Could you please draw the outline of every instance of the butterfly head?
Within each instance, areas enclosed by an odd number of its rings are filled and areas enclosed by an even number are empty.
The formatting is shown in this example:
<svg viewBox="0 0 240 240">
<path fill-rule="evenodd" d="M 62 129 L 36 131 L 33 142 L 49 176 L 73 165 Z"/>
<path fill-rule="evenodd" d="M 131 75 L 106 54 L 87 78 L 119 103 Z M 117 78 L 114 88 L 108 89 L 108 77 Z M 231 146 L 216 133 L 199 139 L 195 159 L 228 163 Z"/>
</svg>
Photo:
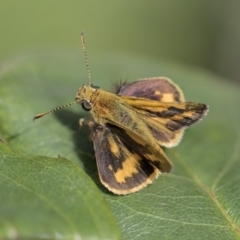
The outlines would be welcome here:
<svg viewBox="0 0 240 240">
<path fill-rule="evenodd" d="M 90 111 L 92 107 L 91 99 L 94 94 L 98 88 L 98 87 L 91 85 L 84 85 L 79 88 L 77 93 L 76 96 L 75 101 L 80 103 L 85 111 Z"/>
</svg>

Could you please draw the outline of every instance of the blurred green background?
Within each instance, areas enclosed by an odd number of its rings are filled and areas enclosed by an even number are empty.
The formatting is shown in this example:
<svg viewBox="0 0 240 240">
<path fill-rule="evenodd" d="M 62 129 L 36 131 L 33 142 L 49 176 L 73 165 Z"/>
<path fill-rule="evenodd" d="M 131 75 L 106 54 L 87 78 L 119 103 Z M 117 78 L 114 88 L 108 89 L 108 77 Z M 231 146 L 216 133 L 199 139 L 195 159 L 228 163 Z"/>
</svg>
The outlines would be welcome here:
<svg viewBox="0 0 240 240">
<path fill-rule="evenodd" d="M 50 156 L 63 156 L 81 166 L 101 190 L 115 217 L 123 239 L 132 239 L 138 237 L 142 239 L 156 239 L 161 235 L 165 239 L 184 239 L 196 236 L 200 238 L 219 239 L 229 235 L 239 237 L 239 201 L 231 201 L 240 198 L 239 183 L 239 122 L 239 90 L 226 83 L 220 82 L 223 78 L 215 76 L 213 73 L 235 82 L 239 82 L 240 64 L 240 0 L 152 0 L 113 1 L 49 0 L 0 0 L 0 123 L 0 138 L 28 154 Z M 177 150 L 169 150 L 168 153 L 174 164 L 173 174 L 159 178 L 159 184 L 154 184 L 135 195 L 130 195 L 125 198 L 109 195 L 104 187 L 99 183 L 92 145 L 87 139 L 86 132 L 79 131 L 78 119 L 84 117 L 83 112 L 76 106 L 33 123 L 32 118 L 35 114 L 71 102 L 79 85 L 86 82 L 87 74 L 84 64 L 80 35 L 84 29 L 90 67 L 94 84 L 108 88 L 109 79 L 117 80 L 130 75 L 131 79 L 163 74 L 171 78 L 181 86 L 188 99 L 203 102 L 210 106 L 210 112 L 204 121 L 189 131 Z M 28 201 L 28 194 L 20 184 L 9 189 L 8 181 L 5 176 L 6 168 L 1 167 L 2 198 L 0 214 L 12 218 L 5 223 L 13 223 L 13 234 L 17 233 L 20 238 L 36 232 L 31 227 L 35 221 L 41 221 L 35 227 L 44 233 L 39 236 L 47 236 L 48 231 L 58 229 L 69 234 L 69 222 L 59 222 L 59 216 L 52 221 L 51 209 L 44 215 L 41 209 L 50 208 L 49 203 L 43 204 L 41 199 Z M 32 186 L 34 197 L 39 190 L 45 196 L 51 195 L 50 203 L 65 200 L 68 195 L 56 186 L 60 185 L 72 190 L 65 180 L 66 174 L 59 174 L 56 179 L 48 169 L 48 160 L 41 173 L 34 165 L 28 165 L 29 155 L 21 158 L 21 164 L 14 164 L 14 170 L 8 167 L 9 176 L 18 176 L 23 185 Z M 73 220 L 72 214 L 80 219 L 73 226 L 87 222 L 90 215 L 82 214 L 81 204 L 75 204 L 76 211 L 70 212 L 71 204 L 65 207 L 66 217 Z M 45 179 L 39 181 L 46 172 L 53 183 L 55 188 L 50 188 Z M 79 174 L 77 181 L 84 183 L 85 179 Z M 65 171 L 65 166 L 60 165 L 55 169 Z M 7 230 L 4 236 L 9 233 L 8 225 L 3 225 Z M 89 192 L 98 191 L 92 183 L 93 187 Z M 95 220 L 101 230 L 102 223 Z M 40 214 L 32 210 L 34 205 Z M 89 233 L 95 232 L 94 228 L 89 229 Z M 4 156 L 4 162 L 10 161 Z M 27 206 L 26 212 L 21 206 Z M 188 67 L 177 67 L 182 64 Z M 202 71 L 197 68 L 207 69 Z"/>
<path fill-rule="evenodd" d="M 111 52 L 120 52 L 131 55 L 139 55 L 154 58 L 159 58 L 169 61 L 179 62 L 205 68 L 227 78 L 239 81 L 240 70 L 239 66 L 240 58 L 240 30 L 239 26 L 240 20 L 240 1 L 230 0 L 205 0 L 199 1 L 195 0 L 159 0 L 151 1 L 147 0 L 95 1 L 71 0 L 67 1 L 57 0 L 48 0 L 34 1 L 30 0 L 12 1 L 0 0 L 0 29 L 1 33 L 0 42 L 0 65 L 6 60 L 22 52 L 38 48 L 58 47 L 62 48 L 81 48 L 79 36 L 81 31 L 85 30 L 89 59 L 96 51 Z"/>
</svg>

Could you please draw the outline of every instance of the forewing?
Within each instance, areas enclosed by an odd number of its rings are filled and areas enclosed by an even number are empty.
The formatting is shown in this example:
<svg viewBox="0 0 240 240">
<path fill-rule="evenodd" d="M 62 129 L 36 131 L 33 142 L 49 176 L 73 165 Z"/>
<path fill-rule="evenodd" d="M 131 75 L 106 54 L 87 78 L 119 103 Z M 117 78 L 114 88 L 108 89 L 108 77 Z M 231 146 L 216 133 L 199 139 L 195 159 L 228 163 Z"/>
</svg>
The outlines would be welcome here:
<svg viewBox="0 0 240 240">
<path fill-rule="evenodd" d="M 158 156 L 154 155 L 147 147 L 138 143 L 122 129 L 115 126 L 111 126 L 103 127 L 99 125 L 95 125 L 92 136 L 100 179 L 103 184 L 112 192 L 116 194 L 129 194 L 137 191 L 149 184 L 162 172 L 161 170 L 162 162 L 167 162 L 169 172 L 171 168 L 171 164 L 164 153 L 164 152 Z"/>
<path fill-rule="evenodd" d="M 146 99 L 140 98 L 130 98 L 126 97 L 123 102 L 127 102 L 131 109 L 141 115 L 145 116 L 145 120 L 149 117 L 159 122 L 164 124 L 169 130 L 175 131 L 183 129 L 197 122 L 203 118 L 206 114 L 208 110 L 208 106 L 202 103 L 195 102 L 173 103 L 164 103 L 156 101 L 146 101 Z"/>
<path fill-rule="evenodd" d="M 124 96 L 131 96 L 139 98 L 143 98 L 163 102 L 184 102 L 184 96 L 180 88 L 174 83 L 169 79 L 165 77 L 155 77 L 153 78 L 149 78 L 141 79 L 131 83 L 127 84 L 123 84 L 118 90 L 118 94 Z M 161 119 L 152 119 L 148 118 L 145 122 L 151 132 L 160 145 L 167 147 L 171 147 L 177 145 L 180 141 L 184 132 L 184 130 L 173 131 L 165 128 L 166 120 L 158 121 Z"/>
<path fill-rule="evenodd" d="M 124 84 L 120 87 L 119 88 L 117 94 L 120 95 L 127 96 L 131 96 L 150 99 L 165 102 L 183 102 L 184 100 L 184 96 L 180 88 L 174 83 L 169 79 L 165 77 L 152 77 L 154 78 L 149 78 L 141 79 L 131 83 L 125 84 Z"/>
<path fill-rule="evenodd" d="M 160 145 L 168 147 L 174 146 L 178 144 L 184 130 L 186 128 L 194 124 L 200 120 L 207 114 L 208 108 L 205 104 L 195 102 L 173 103 L 165 103 L 154 101 L 147 100 L 143 98 L 139 98 L 123 97 L 123 102 L 127 102 L 131 109 L 138 114 L 138 116 L 146 125 Z"/>
</svg>

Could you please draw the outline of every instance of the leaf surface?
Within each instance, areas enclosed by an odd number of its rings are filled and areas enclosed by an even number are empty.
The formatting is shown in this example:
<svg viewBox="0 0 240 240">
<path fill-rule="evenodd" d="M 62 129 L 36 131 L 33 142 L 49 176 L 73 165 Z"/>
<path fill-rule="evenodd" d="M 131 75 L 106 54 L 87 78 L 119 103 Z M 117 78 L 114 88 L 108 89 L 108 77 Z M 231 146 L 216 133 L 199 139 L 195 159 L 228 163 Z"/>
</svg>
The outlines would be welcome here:
<svg viewBox="0 0 240 240">
<path fill-rule="evenodd" d="M 0 210 L 0 217 L 5 221 L 4 209 L 12 209 L 12 221 L 21 217 L 28 204 L 35 204 L 35 208 L 29 209 L 26 219 L 22 219 L 25 233 L 29 233 L 31 226 L 29 219 L 36 216 L 37 206 L 43 205 L 44 209 L 40 216 L 44 219 L 41 231 L 51 232 L 54 226 L 45 223 L 56 223 L 52 220 L 57 213 L 38 196 L 27 201 L 30 192 L 22 189 L 20 193 L 13 191 L 16 187 L 8 177 L 32 187 L 39 194 L 44 190 L 66 207 L 67 201 L 64 197 L 72 193 L 68 186 L 74 183 L 75 178 L 80 190 L 86 181 L 85 195 L 96 194 L 91 198 L 97 217 L 91 216 L 84 224 L 95 222 L 96 226 L 105 222 L 98 217 L 111 215 L 108 210 L 103 214 L 107 206 L 98 209 L 96 201 L 104 202 L 103 195 L 107 201 L 115 217 L 123 239 L 240 239 L 240 171 L 240 131 L 238 122 L 240 118 L 240 89 L 212 74 L 196 69 L 123 55 L 112 55 L 100 54 L 89 58 L 93 84 L 109 90 L 113 82 L 127 78 L 131 81 L 141 78 L 159 76 L 167 76 L 179 85 L 185 94 L 186 99 L 205 103 L 210 106 L 210 112 L 204 120 L 187 130 L 179 146 L 165 151 L 174 164 L 173 171 L 169 174 L 162 174 L 154 183 L 135 194 L 124 196 L 117 196 L 110 193 L 101 185 L 98 177 L 93 148 L 88 136 L 88 130 L 79 128 L 78 120 L 87 114 L 77 105 L 52 114 L 32 123 L 32 117 L 36 114 L 72 101 L 78 88 L 88 81 L 84 61 L 80 54 L 69 51 L 48 51 L 48 53 L 41 53 L 36 52 L 19 57 L 3 65 L 0 72 L 0 132 L 2 139 L 15 148 L 25 152 L 20 159 L 10 154 L 4 154 L 0 172 L 0 188 L 4 195 L 4 200 Z M 82 205 L 84 214 L 73 213 L 75 218 L 61 230 L 72 238 L 77 224 L 91 214 Z M 105 226 L 110 236 L 117 236 L 117 230 L 110 231 L 108 226 L 114 226 L 114 221 L 109 217 L 110 224 Z M 41 189 L 40 184 L 50 181 L 50 189 Z M 89 198 L 83 198 L 77 206 L 81 207 L 81 202 L 87 202 Z M 90 227 L 90 234 L 97 229 L 102 229 L 101 225 L 95 229 Z M 94 182 L 103 194 L 99 194 L 93 182 Z M 2 169 L 7 169 L 7 179 Z M 66 158 L 52 159 L 59 155 Z M 99 238 L 104 231 L 99 230 L 98 234 Z M 58 227 L 67 222 L 60 221 Z M 55 214 L 49 214 L 48 207 Z M 84 172 L 92 178 L 92 183 Z M 37 157 L 38 154 L 47 157 Z M 46 167 L 49 163 L 53 167 Z M 67 172 L 74 172 L 73 176 Z M 3 229 L 7 229 L 5 224 Z"/>
</svg>

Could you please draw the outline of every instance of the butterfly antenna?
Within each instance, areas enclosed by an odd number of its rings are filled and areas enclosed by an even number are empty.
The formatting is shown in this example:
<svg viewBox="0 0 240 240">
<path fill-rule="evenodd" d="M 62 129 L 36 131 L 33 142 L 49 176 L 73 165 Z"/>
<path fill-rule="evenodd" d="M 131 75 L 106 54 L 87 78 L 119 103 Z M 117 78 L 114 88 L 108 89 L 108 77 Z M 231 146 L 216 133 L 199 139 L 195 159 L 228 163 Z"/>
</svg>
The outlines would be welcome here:
<svg viewBox="0 0 240 240">
<path fill-rule="evenodd" d="M 92 85 L 91 76 L 89 68 L 88 59 L 86 49 L 84 36 L 84 32 L 82 32 L 81 35 L 81 40 L 84 53 L 85 58 L 85 62 L 87 70 L 89 82 L 89 85 Z"/>
<path fill-rule="evenodd" d="M 42 113 L 35 115 L 36 116 L 32 119 L 34 120 L 42 117 L 46 115 L 47 114 L 57 111 L 61 109 L 77 103 L 79 102 L 77 101 L 73 101 L 75 102 L 69 103 L 64 105 L 53 109 L 44 113 Z"/>
</svg>

